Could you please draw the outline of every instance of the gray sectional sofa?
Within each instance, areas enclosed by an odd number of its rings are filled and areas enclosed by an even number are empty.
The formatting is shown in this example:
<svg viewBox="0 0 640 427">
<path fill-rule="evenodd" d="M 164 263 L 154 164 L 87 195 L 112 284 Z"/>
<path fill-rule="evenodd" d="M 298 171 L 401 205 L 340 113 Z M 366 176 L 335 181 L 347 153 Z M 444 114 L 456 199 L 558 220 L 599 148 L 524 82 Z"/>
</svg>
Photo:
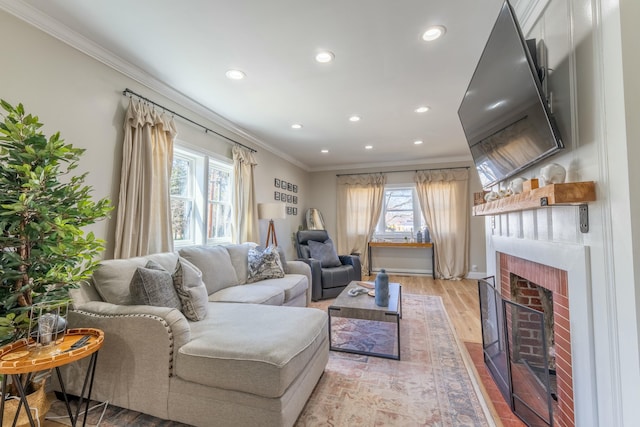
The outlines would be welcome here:
<svg viewBox="0 0 640 427">
<path fill-rule="evenodd" d="M 238 245 L 186 247 L 175 252 L 128 259 L 103 261 L 90 282 L 71 292 L 75 309 L 69 314 L 69 327 L 95 327 L 105 331 L 105 343 L 99 354 L 92 398 L 162 418 L 198 426 L 292 426 L 323 372 L 328 360 L 327 313 L 306 306 L 310 298 L 310 269 L 304 262 L 292 261 L 285 263 L 285 277 L 247 283 L 249 276 L 247 257 L 252 244 Z M 129 287 L 135 272 L 152 260 L 169 272 L 174 271 L 179 259 L 187 260 L 201 271 L 208 300 L 205 304 L 206 318 L 191 322 L 179 309 L 146 305 L 132 305 Z M 86 367 L 85 363 L 74 363 L 64 369 L 63 376 L 68 393 L 79 395 Z"/>
</svg>

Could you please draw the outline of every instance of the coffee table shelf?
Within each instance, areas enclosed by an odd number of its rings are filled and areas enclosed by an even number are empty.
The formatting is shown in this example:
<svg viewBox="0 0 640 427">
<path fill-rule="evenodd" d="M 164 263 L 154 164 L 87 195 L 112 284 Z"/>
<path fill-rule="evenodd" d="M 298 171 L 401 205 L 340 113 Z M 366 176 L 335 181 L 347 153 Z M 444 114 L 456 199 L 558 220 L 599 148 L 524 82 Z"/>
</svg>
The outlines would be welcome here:
<svg viewBox="0 0 640 427">
<path fill-rule="evenodd" d="M 374 298 L 365 294 L 353 297 L 348 295 L 348 290 L 359 287 L 358 282 L 351 282 L 340 294 L 336 299 L 332 305 L 328 307 L 329 325 L 329 332 L 330 350 L 392 359 L 396 360 L 400 360 L 400 320 L 402 315 L 401 292 L 401 285 L 398 283 L 389 283 L 389 305 L 385 307 L 376 306 Z M 387 322 L 396 323 L 397 347 L 397 354 L 391 354 L 365 351 L 348 348 L 333 346 L 332 337 L 332 317 L 338 317 L 370 321 Z"/>
</svg>

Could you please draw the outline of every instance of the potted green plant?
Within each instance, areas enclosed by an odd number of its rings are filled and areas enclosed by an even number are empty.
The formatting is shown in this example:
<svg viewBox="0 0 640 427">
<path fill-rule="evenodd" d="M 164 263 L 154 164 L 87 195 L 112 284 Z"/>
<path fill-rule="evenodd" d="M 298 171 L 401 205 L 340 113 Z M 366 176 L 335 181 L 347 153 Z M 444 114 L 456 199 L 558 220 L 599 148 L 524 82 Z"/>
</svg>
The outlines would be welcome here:
<svg viewBox="0 0 640 427">
<path fill-rule="evenodd" d="M 35 304 L 57 301 L 68 301 L 68 290 L 89 277 L 98 263 L 97 255 L 104 249 L 104 241 L 95 237 L 93 233 L 85 233 L 83 228 L 106 217 L 111 208 L 108 198 L 93 201 L 90 186 L 83 184 L 87 174 L 72 175 L 84 150 L 64 142 L 58 132 L 47 138 L 41 130 L 42 125 L 37 116 L 25 113 L 22 103 L 15 107 L 0 99 L 1 112 L 0 133 L 0 346 L 25 337 L 29 328 L 31 307 Z M 31 318 L 31 324 L 38 320 Z"/>
</svg>

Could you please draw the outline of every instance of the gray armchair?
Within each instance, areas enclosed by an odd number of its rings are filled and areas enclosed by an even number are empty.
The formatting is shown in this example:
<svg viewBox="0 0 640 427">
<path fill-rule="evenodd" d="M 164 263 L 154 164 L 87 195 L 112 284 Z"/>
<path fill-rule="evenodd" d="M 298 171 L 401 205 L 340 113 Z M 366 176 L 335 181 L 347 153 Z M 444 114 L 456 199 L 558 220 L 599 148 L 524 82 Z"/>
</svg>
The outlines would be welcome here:
<svg viewBox="0 0 640 427">
<path fill-rule="evenodd" d="M 361 281 L 361 265 L 359 255 L 337 255 L 335 250 L 326 230 L 301 230 L 296 233 L 296 246 L 299 260 L 305 262 L 311 267 L 312 283 L 312 300 L 317 301 L 323 299 L 335 297 L 352 281 Z"/>
</svg>

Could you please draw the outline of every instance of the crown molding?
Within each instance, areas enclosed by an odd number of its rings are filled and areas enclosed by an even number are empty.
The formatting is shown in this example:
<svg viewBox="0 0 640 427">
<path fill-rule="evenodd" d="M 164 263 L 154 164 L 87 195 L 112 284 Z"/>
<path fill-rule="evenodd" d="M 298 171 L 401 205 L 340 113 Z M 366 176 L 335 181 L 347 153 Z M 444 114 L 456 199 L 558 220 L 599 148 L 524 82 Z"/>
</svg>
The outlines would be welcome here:
<svg viewBox="0 0 640 427">
<path fill-rule="evenodd" d="M 154 77 L 145 71 L 123 59 L 89 39 L 72 30 L 63 24 L 30 5 L 19 0 L 0 0 L 0 8 L 10 14 L 107 66 L 180 105 L 190 111 L 203 117 L 227 131 L 252 143 L 257 146 L 266 150 L 299 167 L 304 170 L 309 170 L 308 166 L 287 154 L 277 149 L 239 127 L 234 123 Z"/>
<path fill-rule="evenodd" d="M 329 171 L 333 172 L 342 171 L 348 171 L 353 172 L 359 170 L 368 170 L 374 168 L 408 167 L 411 167 L 407 170 L 409 171 L 413 170 L 418 165 L 423 165 L 421 167 L 432 165 L 440 165 L 446 163 L 468 163 L 473 161 L 470 155 L 468 156 L 455 156 L 436 158 L 438 159 L 430 158 L 417 159 L 408 161 L 388 162 L 371 163 L 366 165 L 361 164 L 347 164 L 336 166 L 312 168 L 307 171 L 312 172 L 325 172 Z"/>
</svg>

